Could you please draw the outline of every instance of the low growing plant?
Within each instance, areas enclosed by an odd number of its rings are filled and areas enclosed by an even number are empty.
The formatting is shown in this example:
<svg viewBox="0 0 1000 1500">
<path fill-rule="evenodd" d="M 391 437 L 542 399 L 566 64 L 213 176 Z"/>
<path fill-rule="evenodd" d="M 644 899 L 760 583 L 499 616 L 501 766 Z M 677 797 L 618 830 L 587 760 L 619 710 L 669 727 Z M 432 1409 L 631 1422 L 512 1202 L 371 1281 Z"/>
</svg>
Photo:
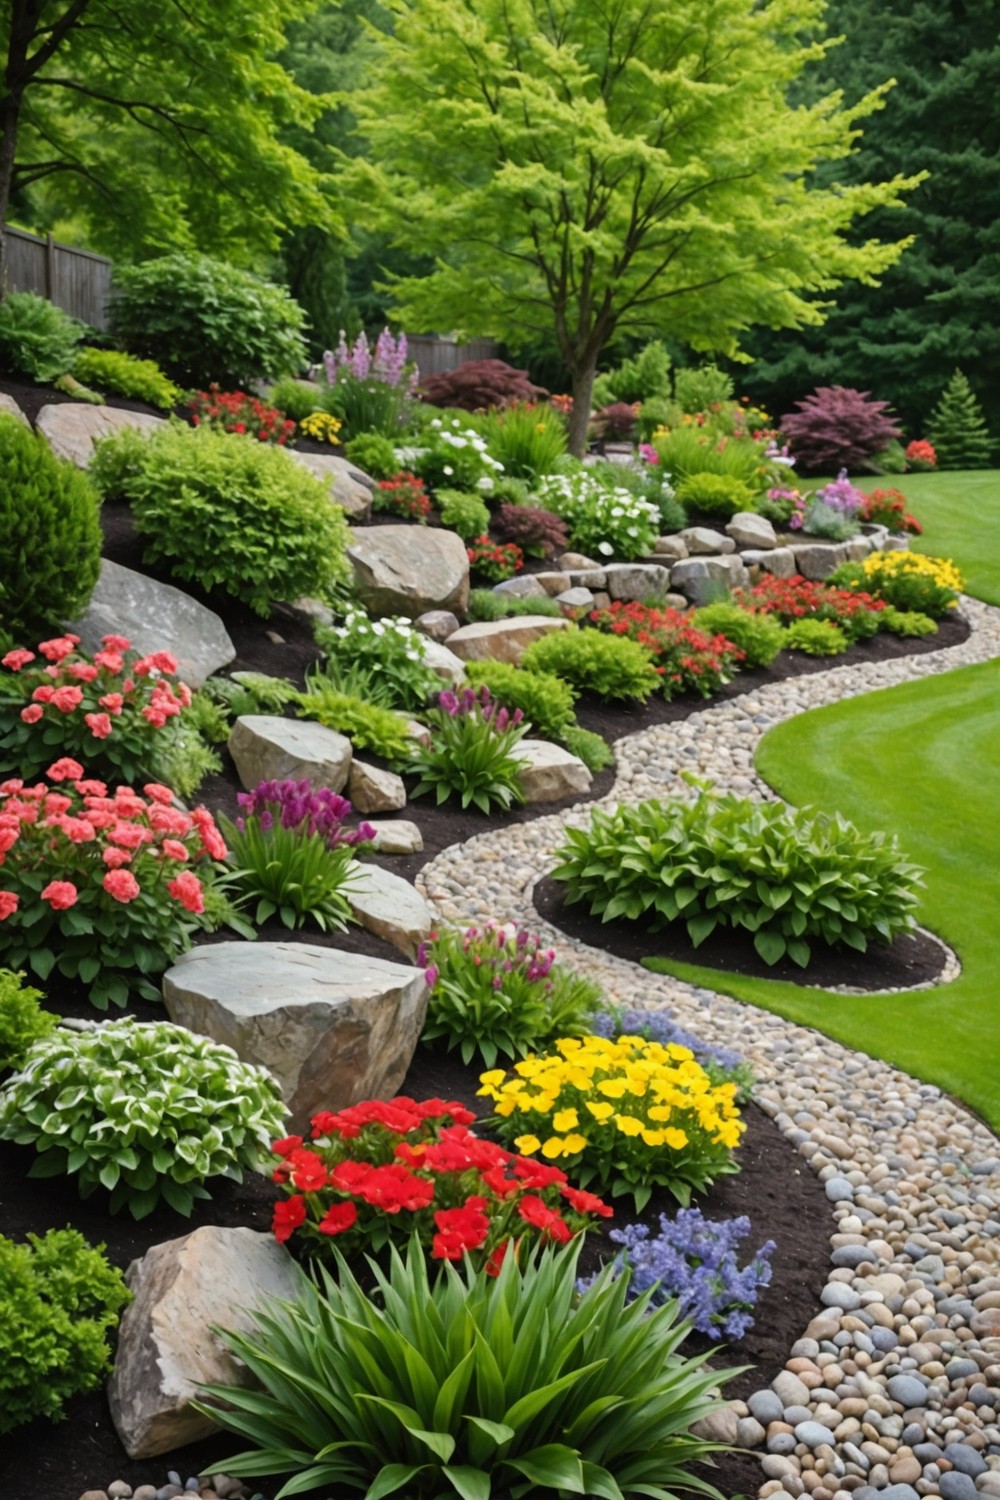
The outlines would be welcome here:
<svg viewBox="0 0 1000 1500">
<path fill-rule="evenodd" d="M 393 710 L 377 705 L 358 695 L 343 691 L 322 671 L 315 669 L 307 675 L 306 691 L 297 697 L 301 716 L 315 721 L 346 736 L 357 750 L 369 750 L 396 764 L 403 764 L 408 758 L 412 742 L 405 717 Z"/>
<path fill-rule="evenodd" d="M 435 497 L 439 510 L 442 525 L 454 531 L 467 542 L 487 531 L 490 523 L 490 512 L 480 495 L 444 489 L 439 489 Z"/>
<path fill-rule="evenodd" d="M 470 591 L 467 613 L 470 621 L 493 621 L 511 617 L 538 615 L 562 619 L 563 613 L 555 599 L 546 595 L 533 595 L 523 598 L 489 589 L 478 588 Z"/>
<path fill-rule="evenodd" d="M 964 581 L 958 568 L 949 560 L 906 551 L 871 553 L 861 564 L 867 589 L 887 604 L 902 610 L 914 610 L 936 619 L 944 618 L 948 612 L 957 608 Z"/>
<path fill-rule="evenodd" d="M 392 514 L 424 524 L 430 514 L 431 503 L 422 479 L 406 470 L 395 473 L 389 478 L 379 480 L 373 493 L 372 504 L 375 512 Z"/>
<path fill-rule="evenodd" d="M 252 437 L 262 442 L 285 446 L 294 436 L 296 424 L 279 409 L 244 391 L 223 391 L 214 382 L 207 391 L 198 391 L 187 401 L 194 427 L 205 425 L 217 431 Z"/>
<path fill-rule="evenodd" d="M 688 510 L 695 510 L 718 518 L 727 520 L 737 513 L 754 510 L 754 496 L 750 487 L 744 479 L 704 471 L 688 475 L 676 487 L 676 499 Z"/>
<path fill-rule="evenodd" d="M 896 488 L 876 488 L 865 495 L 858 518 L 864 523 L 885 525 L 891 533 L 921 535 L 924 527 L 908 510 L 906 497 Z"/>
<path fill-rule="evenodd" d="M 678 1024 L 669 1012 L 639 1008 L 622 1009 L 611 1004 L 597 1012 L 593 1019 L 592 1032 L 613 1041 L 625 1036 L 637 1036 L 664 1046 L 675 1045 L 689 1050 L 714 1084 L 728 1082 L 736 1084 L 736 1102 L 743 1102 L 751 1097 L 754 1079 L 750 1064 L 737 1052 L 730 1048 L 706 1042 Z"/>
<path fill-rule="evenodd" d="M 614 752 L 611 746 L 600 734 L 583 728 L 578 725 L 572 725 L 565 730 L 562 737 L 564 747 L 583 761 L 593 775 L 614 763 Z"/>
<path fill-rule="evenodd" d="M 83 325 L 51 301 L 30 291 L 10 291 L 0 303 L 0 360 L 9 372 L 39 383 L 50 383 L 73 368 L 78 344 L 83 333 Z"/>
<path fill-rule="evenodd" d="M 406 619 L 399 617 L 372 619 L 362 610 L 351 608 L 338 625 L 316 628 L 316 642 L 326 653 L 325 674 L 338 689 L 364 697 L 376 705 L 406 712 L 420 712 L 441 687 L 441 680 L 426 663 L 426 638 Z"/>
<path fill-rule="evenodd" d="M 734 591 L 733 601 L 757 614 L 773 616 L 787 625 L 811 619 L 835 623 L 850 641 L 869 638 L 877 632 L 884 603 L 862 586 L 864 575 L 837 570 L 826 582 L 813 582 L 797 574 L 787 579 L 768 574 L 749 589 Z M 850 586 L 841 586 L 841 576 L 850 576 Z M 858 565 L 848 564 L 847 569 Z"/>
<path fill-rule="evenodd" d="M 80 380 L 102 391 L 107 391 L 125 398 L 142 401 L 164 410 L 172 410 L 179 402 L 182 396 L 181 388 L 168 378 L 154 361 L 139 359 L 122 351 L 85 346 L 77 351 L 73 363 L 73 373 Z"/>
<path fill-rule="evenodd" d="M 309 415 L 320 410 L 322 389 L 318 383 L 287 375 L 273 382 L 266 391 L 269 401 L 283 411 L 298 424 Z"/>
<path fill-rule="evenodd" d="M 915 610 L 901 610 L 893 606 L 887 606 L 880 616 L 880 628 L 901 637 L 917 638 L 931 635 L 937 633 L 938 627 L 934 619 L 927 615 Z"/>
<path fill-rule="evenodd" d="M 581 466 L 572 472 L 551 474 L 538 483 L 536 494 L 543 508 L 553 511 L 565 520 L 569 528 L 572 545 L 583 553 L 606 559 L 613 557 L 629 560 L 649 555 L 660 529 L 660 514 L 657 506 L 630 491 L 627 486 L 612 479 L 605 483 Z"/>
<path fill-rule="evenodd" d="M 584 1186 L 630 1198 L 640 1213 L 657 1187 L 668 1191 L 682 1204 L 688 1204 L 692 1192 L 702 1192 L 719 1176 L 739 1171 L 732 1154 L 745 1130 L 735 1105 L 736 1085 L 728 1082 L 715 1085 L 689 1050 L 672 1044 L 665 1047 L 637 1036 L 621 1036 L 613 1041 L 592 1034 L 581 1038 L 560 1038 L 551 1052 L 523 1057 L 508 1076 L 502 1069 L 483 1073 L 479 1093 L 493 1101 L 495 1129 L 522 1154 L 559 1162 Z"/>
<path fill-rule="evenodd" d="M 419 797 L 433 791 L 439 806 L 453 795 L 458 797 L 464 810 L 471 805 L 488 814 L 495 806 L 505 811 L 525 799 L 519 774 L 524 761 L 516 756 L 516 748 L 529 726 L 518 709 L 512 715 L 493 701 L 487 687 L 463 689 L 459 695 L 450 690 L 438 694 L 437 706 L 423 715 L 432 736 L 430 745 L 416 745 L 411 753 L 411 768 L 420 779 L 410 795 Z"/>
<path fill-rule="evenodd" d="M 731 680 L 743 660 L 744 652 L 722 633 L 711 634 L 701 628 L 686 614 L 669 607 L 617 601 L 605 609 L 593 611 L 589 618 L 597 628 L 620 640 L 634 641 L 647 651 L 660 678 L 660 687 L 668 700 L 678 691 L 695 691 L 706 698 Z"/>
<path fill-rule="evenodd" d="M 457 418 L 446 419 L 432 418 L 422 435 L 422 445 L 413 458 L 413 467 L 431 489 L 447 488 L 491 494 L 496 477 L 503 473 L 503 465 L 489 453 L 485 439 L 474 429 Z"/>
<path fill-rule="evenodd" d="M 328 412 L 311 412 L 298 423 L 299 432 L 303 437 L 337 447 L 341 442 L 339 434 L 343 425 L 341 419 Z"/>
<path fill-rule="evenodd" d="M 96 1388 L 112 1362 L 106 1336 L 131 1296 L 121 1271 L 107 1262 L 103 1245 L 91 1246 L 78 1231 L 69 1228 L 28 1235 L 25 1245 L 0 1236 L 0 1434 L 8 1433 L 39 1416 L 51 1422 L 61 1420 L 65 1401 Z"/>
<path fill-rule="evenodd" d="M 524 559 L 520 547 L 514 542 L 495 542 L 488 534 L 484 533 L 473 539 L 466 549 L 471 572 L 492 583 L 502 582 L 514 576 L 523 569 Z"/>
<path fill-rule="evenodd" d="M 841 469 L 837 479 L 817 490 L 807 499 L 801 521 L 803 533 L 837 541 L 845 540 L 857 534 L 865 500 L 864 494 L 849 482 L 846 470 Z"/>
<path fill-rule="evenodd" d="M 847 650 L 850 643 L 844 631 L 832 621 L 816 619 L 802 619 L 794 622 L 786 628 L 785 642 L 787 649 L 800 651 L 807 655 L 815 657 L 840 654 Z"/>
<path fill-rule="evenodd" d="M 345 457 L 361 471 L 374 480 L 389 479 L 400 472 L 400 466 L 391 440 L 379 433 L 367 432 L 350 437 L 344 447 Z"/>
<path fill-rule="evenodd" d="M 539 673 L 508 663 L 488 659 L 466 663 L 468 681 L 475 686 L 485 684 L 494 700 L 509 711 L 520 710 L 539 736 L 560 742 L 566 730 L 576 723 L 573 708 L 577 693 L 570 684 L 552 675 Z"/>
<path fill-rule="evenodd" d="M 765 667 L 770 665 L 785 644 L 785 632 L 779 621 L 770 616 L 753 612 L 729 601 L 719 601 L 697 609 L 690 617 L 690 624 L 710 636 L 721 636 L 735 645 L 743 653 L 743 664 L 748 668 Z"/>
<path fill-rule="evenodd" d="M 424 967 L 429 989 L 427 1016 L 421 1040 L 442 1042 L 447 1050 L 459 1050 L 465 1065 L 477 1057 L 491 1069 L 500 1055 L 513 1059 L 526 1055 L 534 1046 L 558 1036 L 584 1035 L 601 993 L 598 985 L 556 962 L 555 949 L 543 948 L 541 939 L 524 927 L 503 926 L 492 920 L 479 927 L 444 930 L 431 936 L 418 950 L 417 964 Z"/>
<path fill-rule="evenodd" d="M 196 1200 L 211 1197 L 203 1184 L 220 1176 L 241 1183 L 244 1171 L 262 1168 L 270 1141 L 281 1128 L 286 1112 L 278 1085 L 265 1069 L 241 1062 L 234 1050 L 165 1021 L 143 1024 L 129 1018 L 97 1025 L 85 1032 L 58 1032 L 33 1044 L 20 1071 L 0 1087 L 0 1138 L 34 1148 L 38 1154 L 29 1177 L 75 1176 L 83 1199 L 101 1187 L 110 1193 L 109 1211 L 115 1213 L 127 1205 L 135 1220 L 149 1215 L 162 1198 L 179 1214 L 190 1215 Z"/>
<path fill-rule="evenodd" d="M 607 635 L 596 629 L 567 626 L 564 630 L 552 631 L 533 643 L 522 657 L 522 666 L 529 671 L 553 675 L 567 682 L 579 693 L 589 691 L 601 699 L 636 698 L 645 701 L 662 683 L 647 648 L 623 636 Z"/>
<path fill-rule="evenodd" d="M 0 1073 L 19 1067 L 32 1044 L 36 1041 L 51 1034 L 59 1021 L 56 1015 L 43 1009 L 41 992 L 23 983 L 24 973 L 0 968 Z"/>
<path fill-rule="evenodd" d="M 451 1266 L 432 1284 L 421 1252 L 414 1245 L 403 1258 L 393 1251 L 388 1274 L 373 1265 L 380 1301 L 372 1301 L 339 1255 L 335 1277 L 324 1272 L 319 1288 L 303 1277 L 300 1298 L 260 1314 L 255 1335 L 221 1335 L 255 1379 L 255 1390 L 210 1385 L 208 1413 L 225 1428 L 250 1438 L 255 1447 L 225 1462 L 232 1475 L 289 1474 L 275 1499 L 337 1484 L 373 1500 L 397 1492 L 418 1500 L 457 1494 L 467 1500 L 586 1495 L 633 1500 L 649 1495 L 664 1500 L 695 1481 L 686 1469 L 720 1446 L 691 1434 L 691 1426 L 719 1408 L 710 1392 L 721 1377 L 678 1353 L 687 1329 L 671 1306 L 650 1310 L 648 1294 L 626 1305 L 626 1284 L 609 1269 L 581 1296 L 576 1293 L 577 1251 L 545 1251 L 523 1262 L 507 1255 L 495 1282 Z M 719 1493 L 699 1479 L 711 1500 Z"/>
<path fill-rule="evenodd" d="M 904 857 L 894 836 L 863 833 L 844 818 L 712 792 L 698 782 L 695 800 L 678 797 L 593 811 L 588 829 L 568 829 L 552 876 L 565 885 L 567 902 L 587 902 L 591 913 L 606 922 L 618 918 L 649 921 L 654 931 L 671 922 L 684 922 L 690 941 L 698 948 L 718 927 L 752 932 L 756 951 L 770 965 L 787 956 L 803 969 L 811 959 L 810 939 L 866 952 L 869 940 L 888 942 L 915 927 L 921 871 Z"/>
</svg>

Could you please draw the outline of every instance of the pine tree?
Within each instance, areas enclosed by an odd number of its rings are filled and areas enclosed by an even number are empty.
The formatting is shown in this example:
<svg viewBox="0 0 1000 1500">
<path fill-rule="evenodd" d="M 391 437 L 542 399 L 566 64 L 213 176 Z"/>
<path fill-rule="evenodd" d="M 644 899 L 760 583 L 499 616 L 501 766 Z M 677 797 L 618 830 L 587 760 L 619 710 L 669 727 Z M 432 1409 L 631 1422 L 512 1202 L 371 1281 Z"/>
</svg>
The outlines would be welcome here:
<svg viewBox="0 0 1000 1500">
<path fill-rule="evenodd" d="M 974 469 L 991 467 L 993 445 L 981 407 L 966 377 L 961 370 L 956 369 L 950 381 L 943 391 L 930 419 L 928 436 L 936 451 L 938 467 L 948 469 Z"/>
</svg>

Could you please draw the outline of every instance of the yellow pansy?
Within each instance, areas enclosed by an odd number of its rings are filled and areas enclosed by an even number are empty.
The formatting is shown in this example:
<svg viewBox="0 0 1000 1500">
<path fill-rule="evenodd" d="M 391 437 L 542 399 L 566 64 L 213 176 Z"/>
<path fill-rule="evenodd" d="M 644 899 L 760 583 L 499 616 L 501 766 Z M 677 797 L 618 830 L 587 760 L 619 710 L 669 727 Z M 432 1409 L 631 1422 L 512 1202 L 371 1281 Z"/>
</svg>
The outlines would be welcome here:
<svg viewBox="0 0 1000 1500">
<path fill-rule="evenodd" d="M 666 1132 L 662 1130 L 644 1129 L 640 1132 L 642 1140 L 645 1144 L 653 1148 L 657 1147 L 665 1143 L 666 1136 Z"/>
<path fill-rule="evenodd" d="M 687 1134 L 682 1130 L 675 1128 L 668 1127 L 663 1131 L 664 1143 L 674 1150 L 681 1150 L 689 1144 L 689 1140 Z"/>
<path fill-rule="evenodd" d="M 517 1099 L 510 1097 L 500 1097 L 496 1103 L 494 1113 L 501 1117 L 507 1117 L 512 1114 L 517 1107 Z"/>
<path fill-rule="evenodd" d="M 585 1108 L 600 1122 L 607 1120 L 614 1112 L 613 1106 L 609 1103 L 602 1101 L 585 1101 Z"/>
<path fill-rule="evenodd" d="M 552 1136 L 545 1141 L 541 1148 L 542 1155 L 547 1159 L 553 1160 L 564 1154 L 564 1149 L 565 1143 L 563 1138 L 558 1136 Z"/>
<path fill-rule="evenodd" d="M 596 1087 L 600 1093 L 609 1099 L 620 1099 L 626 1093 L 626 1085 L 623 1079 L 615 1078 L 602 1080 Z"/>
<path fill-rule="evenodd" d="M 537 1135 L 527 1134 L 516 1138 L 513 1144 L 517 1151 L 523 1155 L 530 1155 L 538 1151 L 542 1145 Z"/>
<path fill-rule="evenodd" d="M 631 1137 L 639 1135 L 643 1129 L 643 1123 L 631 1115 L 614 1115 L 614 1121 L 617 1128 L 622 1134 Z"/>
<path fill-rule="evenodd" d="M 579 1123 L 579 1117 L 576 1109 L 571 1107 L 561 1110 L 554 1114 L 552 1121 L 554 1129 L 565 1132 L 574 1129 Z"/>
<path fill-rule="evenodd" d="M 484 1092 L 498 1087 L 503 1083 L 506 1076 L 505 1070 L 501 1069 L 494 1069 L 489 1071 L 482 1073 L 479 1080 L 484 1087 L 480 1092 Z"/>
</svg>

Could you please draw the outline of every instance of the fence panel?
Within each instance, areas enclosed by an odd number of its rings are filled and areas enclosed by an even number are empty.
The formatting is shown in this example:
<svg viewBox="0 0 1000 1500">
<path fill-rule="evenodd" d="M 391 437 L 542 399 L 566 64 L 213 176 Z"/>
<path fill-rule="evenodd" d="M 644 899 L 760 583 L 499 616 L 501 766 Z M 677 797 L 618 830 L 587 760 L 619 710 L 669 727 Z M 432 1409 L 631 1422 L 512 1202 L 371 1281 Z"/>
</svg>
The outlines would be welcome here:
<svg viewBox="0 0 1000 1500">
<path fill-rule="evenodd" d="M 112 262 L 108 258 L 61 244 L 50 237 L 45 239 L 8 226 L 7 231 L 8 287 L 10 291 L 31 291 L 47 298 L 73 316 L 97 328 L 107 328 L 107 305 L 110 295 Z"/>
<path fill-rule="evenodd" d="M 435 335 L 407 335 L 408 356 L 415 361 L 421 378 L 425 379 L 433 375 L 453 370 L 468 362 L 496 357 L 496 343 L 490 339 L 474 339 L 462 344 L 453 339 Z"/>
</svg>

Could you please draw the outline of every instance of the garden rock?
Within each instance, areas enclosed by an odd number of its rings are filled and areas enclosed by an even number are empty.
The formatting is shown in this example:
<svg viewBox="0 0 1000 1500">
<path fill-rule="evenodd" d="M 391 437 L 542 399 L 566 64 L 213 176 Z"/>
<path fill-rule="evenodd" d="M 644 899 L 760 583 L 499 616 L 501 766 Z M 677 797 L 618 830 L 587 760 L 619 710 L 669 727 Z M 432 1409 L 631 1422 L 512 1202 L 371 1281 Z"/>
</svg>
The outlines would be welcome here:
<svg viewBox="0 0 1000 1500">
<path fill-rule="evenodd" d="M 654 543 L 653 554 L 654 558 L 664 558 L 674 561 L 681 561 L 689 556 L 687 545 L 680 534 L 671 535 L 658 537 Z"/>
<path fill-rule="evenodd" d="M 816 542 L 811 544 L 797 545 L 793 549 L 798 572 L 811 581 L 821 581 L 825 579 L 847 560 L 847 550 L 845 544 Z"/>
<path fill-rule="evenodd" d="M 909 537 L 905 535 L 893 533 L 888 533 L 884 538 L 880 549 L 887 552 L 894 551 L 908 551 L 910 547 Z"/>
<path fill-rule="evenodd" d="M 686 546 L 689 556 L 716 554 L 728 554 L 736 551 L 736 542 L 718 531 L 707 527 L 690 527 L 677 534 Z"/>
<path fill-rule="evenodd" d="M 633 600 L 660 599 L 667 589 L 670 581 L 670 567 L 654 563 L 613 564 L 606 568 L 606 586 L 613 600 L 629 601 Z"/>
<path fill-rule="evenodd" d="M 405 785 L 401 777 L 393 772 L 373 766 L 355 757 L 351 761 L 347 784 L 347 794 L 356 813 L 365 814 L 399 810 L 406 805 L 406 794 Z"/>
<path fill-rule="evenodd" d="M 539 597 L 546 596 L 547 592 L 544 586 L 535 575 L 527 575 L 507 579 L 495 584 L 492 591 L 497 594 L 516 598 Z"/>
<path fill-rule="evenodd" d="M 514 755 L 528 763 L 518 772 L 526 803 L 552 802 L 573 795 L 588 792 L 593 777 L 586 764 L 563 747 L 546 740 L 524 738 L 515 747 Z"/>
<path fill-rule="evenodd" d="M 104 558 L 101 562 L 100 576 L 84 615 L 70 627 L 81 639 L 81 647 L 90 653 L 99 649 L 103 635 L 122 634 L 143 654 L 165 649 L 177 658 L 179 677 L 194 689 L 236 657 L 236 649 L 219 617 L 179 589 L 157 581 Z"/>
<path fill-rule="evenodd" d="M 595 596 L 589 589 L 581 587 L 574 587 L 556 596 L 556 601 L 567 618 L 576 619 L 581 615 L 590 611 L 595 607 Z"/>
<path fill-rule="evenodd" d="M 566 576 L 564 571 L 549 571 L 531 575 L 548 596 L 557 597 L 566 590 Z"/>
<path fill-rule="evenodd" d="M 370 847 L 373 851 L 386 855 L 406 855 L 422 851 L 424 846 L 421 832 L 417 824 L 411 821 L 402 819 L 392 819 L 383 822 L 371 821 L 370 825 L 375 831 L 375 837 Z"/>
<path fill-rule="evenodd" d="M 746 550 L 741 553 L 743 563 L 747 568 L 758 567 L 775 576 L 785 578 L 792 577 L 796 572 L 795 553 L 789 547 L 777 547 L 772 550 Z"/>
<path fill-rule="evenodd" d="M 86 403 L 69 402 L 43 406 L 36 417 L 36 429 L 48 442 L 55 455 L 83 469 L 88 468 L 96 441 L 127 428 L 134 428 L 149 434 L 165 424 L 165 419 L 148 414 Z"/>
<path fill-rule="evenodd" d="M 329 497 L 334 503 L 341 507 L 352 520 L 366 521 L 370 518 L 372 507 L 372 481 L 364 482 L 365 478 L 345 460 L 337 455 L 310 453 L 289 449 L 290 456 L 327 484 Z"/>
<path fill-rule="evenodd" d="M 459 628 L 460 622 L 457 616 L 449 611 L 439 610 L 431 610 L 421 615 L 414 620 L 415 627 L 431 640 L 443 643 Z"/>
<path fill-rule="evenodd" d="M 286 719 L 275 715 L 248 715 L 237 719 L 229 736 L 228 747 L 244 787 L 251 791 L 262 780 L 305 780 L 340 793 L 347 783 L 352 759 L 352 748 L 349 740 L 337 732 L 310 721 Z"/>
<path fill-rule="evenodd" d="M 571 586 L 589 588 L 593 590 L 601 590 L 607 588 L 607 573 L 605 568 L 596 566 L 591 568 L 569 574 Z"/>
<path fill-rule="evenodd" d="M 753 512 L 740 512 L 733 516 L 725 528 L 727 536 L 731 537 L 739 549 L 747 548 L 768 550 L 777 547 L 778 541 L 772 523 L 765 517 Z"/>
<path fill-rule="evenodd" d="M 0 411 L 14 417 L 25 426 L 30 428 L 30 423 L 15 399 L 6 393 L 0 393 Z"/>
<path fill-rule="evenodd" d="M 496 660 L 518 665 L 529 646 L 547 634 L 567 627 L 569 622 L 564 618 L 528 615 L 495 622 L 478 622 L 463 626 L 447 639 L 447 647 L 464 661 L 479 660 Z"/>
<path fill-rule="evenodd" d="M 396 946 L 412 958 L 420 944 L 434 926 L 435 918 L 430 906 L 409 881 L 376 865 L 362 864 L 353 874 L 351 884 L 344 890 L 352 911 L 364 929 Z"/>
<path fill-rule="evenodd" d="M 334 611 L 322 600 L 307 596 L 301 596 L 293 600 L 286 602 L 285 606 L 295 618 L 310 627 L 319 624 L 328 627 L 335 623 Z"/>
<path fill-rule="evenodd" d="M 459 687 L 465 682 L 466 674 L 463 661 L 444 644 L 433 640 L 426 640 L 424 652 L 424 664 L 451 687 Z"/>
<path fill-rule="evenodd" d="M 463 615 L 468 601 L 469 585 L 469 563 L 465 544 L 455 531 L 389 524 L 363 532 L 354 530 L 347 552 L 353 568 L 356 588 L 366 608 L 377 614 L 401 614 L 413 619 L 429 610 L 444 609 Z"/>
<path fill-rule="evenodd" d="M 187 1235 L 155 1246 L 129 1267 L 126 1278 L 135 1298 L 122 1315 L 114 1370 L 109 1382 L 109 1402 L 114 1424 L 131 1459 L 154 1457 L 218 1431 L 216 1423 L 192 1409 L 191 1401 L 199 1395 L 199 1382 L 248 1385 L 248 1372 L 210 1329 L 213 1324 L 249 1334 L 255 1328 L 254 1311 L 278 1298 L 291 1299 L 297 1295 L 301 1274 L 288 1254 L 270 1235 L 243 1228 L 204 1226 Z"/>
<path fill-rule="evenodd" d="M 724 591 L 746 586 L 749 581 L 749 575 L 739 555 L 691 557 L 674 565 L 670 574 L 671 588 L 679 591 L 696 604 L 704 604 L 716 598 Z"/>
<path fill-rule="evenodd" d="M 197 947 L 182 956 L 163 978 L 163 996 L 168 1015 L 177 1023 L 232 1047 L 243 1060 L 267 1067 L 276 1079 L 291 1113 L 290 1129 L 300 1129 L 321 1108 L 338 1109 L 367 1098 L 392 1096 L 403 1080 L 417 1043 L 425 1016 L 427 991 L 422 971 L 401 963 L 293 941 L 265 943 L 235 941 Z"/>
<path fill-rule="evenodd" d="M 879 550 L 875 542 L 872 538 L 862 535 L 848 538 L 845 544 L 848 559 L 852 561 L 861 561 L 875 550 Z"/>
<path fill-rule="evenodd" d="M 600 568 L 600 564 L 587 556 L 578 552 L 566 551 L 557 560 L 557 567 L 564 572 L 571 572 L 583 570 L 592 570 Z"/>
</svg>

